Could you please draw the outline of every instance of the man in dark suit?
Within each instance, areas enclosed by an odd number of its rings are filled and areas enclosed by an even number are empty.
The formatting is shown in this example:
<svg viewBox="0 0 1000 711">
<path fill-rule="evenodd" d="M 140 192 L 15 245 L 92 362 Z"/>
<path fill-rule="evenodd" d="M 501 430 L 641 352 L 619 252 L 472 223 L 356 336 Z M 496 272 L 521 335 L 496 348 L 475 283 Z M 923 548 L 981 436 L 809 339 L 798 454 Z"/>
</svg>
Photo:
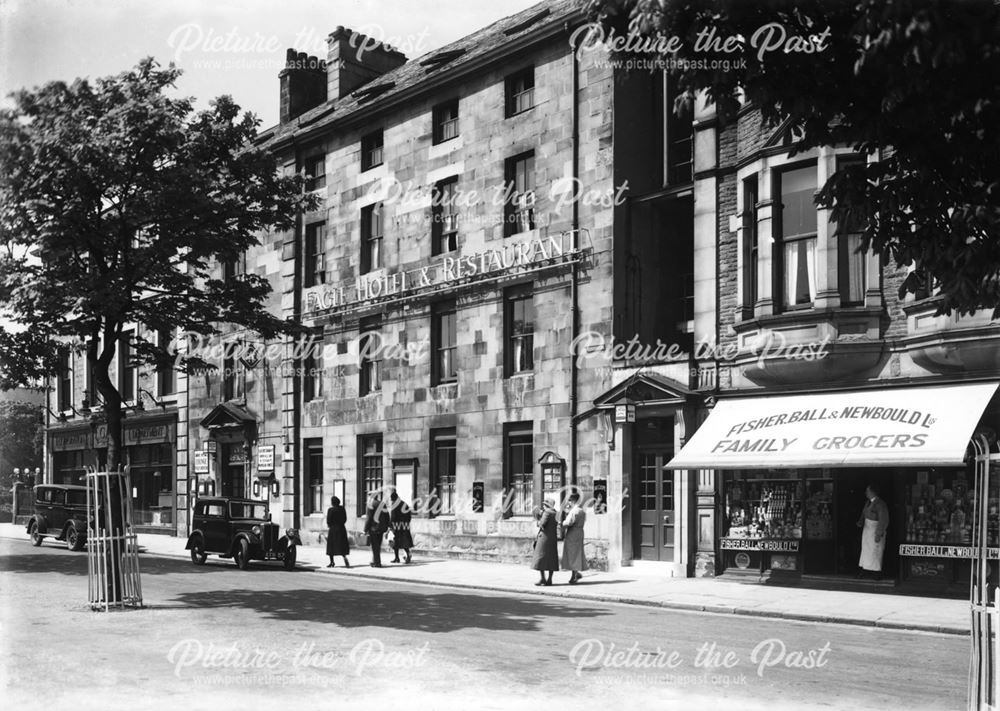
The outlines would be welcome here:
<svg viewBox="0 0 1000 711">
<path fill-rule="evenodd" d="M 388 531 L 390 523 L 390 515 L 385 504 L 381 493 L 376 493 L 371 496 L 366 513 L 365 531 L 368 536 L 372 552 L 372 567 L 382 567 L 381 560 L 381 548 L 384 535 Z"/>
</svg>

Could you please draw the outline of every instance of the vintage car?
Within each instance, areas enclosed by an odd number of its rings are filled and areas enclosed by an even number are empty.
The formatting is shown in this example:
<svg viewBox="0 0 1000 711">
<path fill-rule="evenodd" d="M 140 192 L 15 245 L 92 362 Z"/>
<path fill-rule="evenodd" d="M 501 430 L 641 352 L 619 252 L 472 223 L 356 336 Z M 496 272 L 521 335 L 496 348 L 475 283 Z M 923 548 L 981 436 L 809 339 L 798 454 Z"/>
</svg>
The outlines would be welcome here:
<svg viewBox="0 0 1000 711">
<path fill-rule="evenodd" d="M 286 570 L 294 569 L 296 558 L 296 547 L 302 543 L 296 529 L 288 529 L 285 536 L 279 536 L 279 525 L 272 523 L 265 502 L 225 497 L 203 497 L 195 502 L 191 530 L 186 547 L 190 552 L 192 561 L 197 565 L 204 564 L 209 553 L 217 554 L 224 558 L 232 557 L 239 569 L 245 570 L 251 560 L 282 560 Z"/>
<path fill-rule="evenodd" d="M 51 537 L 64 542 L 69 550 L 78 551 L 85 548 L 88 516 L 86 487 L 70 485 L 42 484 L 34 487 L 34 511 L 27 524 L 27 531 L 34 546 L 40 546 L 45 537 Z"/>
</svg>

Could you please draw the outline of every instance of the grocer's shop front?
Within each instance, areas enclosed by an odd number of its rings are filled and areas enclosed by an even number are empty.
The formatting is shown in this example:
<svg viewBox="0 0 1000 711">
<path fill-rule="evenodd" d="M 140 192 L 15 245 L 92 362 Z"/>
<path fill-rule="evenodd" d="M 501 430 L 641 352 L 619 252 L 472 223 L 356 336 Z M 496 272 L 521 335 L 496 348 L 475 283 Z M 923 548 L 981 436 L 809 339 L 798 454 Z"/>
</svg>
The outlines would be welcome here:
<svg viewBox="0 0 1000 711">
<path fill-rule="evenodd" d="M 942 595 L 968 594 L 971 564 L 978 552 L 973 540 L 976 505 L 976 453 L 997 452 L 996 433 L 1000 428 L 1000 399 L 995 382 L 953 385 L 720 399 L 668 469 L 717 469 L 716 568 L 723 576 L 750 580 L 814 584 L 824 586 L 855 585 L 858 577 L 877 587 Z M 1000 507 L 1000 472 L 994 471 L 988 487 L 988 556 L 992 561 L 991 581 L 995 583 Z M 859 566 L 867 518 L 872 519 L 872 530 L 884 529 L 884 553 L 880 548 L 881 565 Z M 883 515 L 865 515 L 882 507 Z M 875 493 L 884 506 L 868 498 Z"/>
</svg>

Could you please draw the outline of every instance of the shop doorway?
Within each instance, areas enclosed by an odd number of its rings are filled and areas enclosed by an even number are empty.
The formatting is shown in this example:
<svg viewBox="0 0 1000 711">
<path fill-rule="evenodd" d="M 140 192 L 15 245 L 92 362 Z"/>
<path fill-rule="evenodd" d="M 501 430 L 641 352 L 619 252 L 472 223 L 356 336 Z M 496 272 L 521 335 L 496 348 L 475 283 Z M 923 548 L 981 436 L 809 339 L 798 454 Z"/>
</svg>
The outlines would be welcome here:
<svg viewBox="0 0 1000 711">
<path fill-rule="evenodd" d="M 857 525 L 866 501 L 865 488 L 871 484 L 888 506 L 890 517 L 882 570 L 883 577 L 889 579 L 895 578 L 898 570 L 898 541 L 893 534 L 898 522 L 892 520 L 899 503 L 894 485 L 894 471 L 889 469 L 846 469 L 835 473 L 836 483 L 835 491 L 836 501 L 836 574 L 855 576 L 859 570 L 862 530 Z"/>
</svg>

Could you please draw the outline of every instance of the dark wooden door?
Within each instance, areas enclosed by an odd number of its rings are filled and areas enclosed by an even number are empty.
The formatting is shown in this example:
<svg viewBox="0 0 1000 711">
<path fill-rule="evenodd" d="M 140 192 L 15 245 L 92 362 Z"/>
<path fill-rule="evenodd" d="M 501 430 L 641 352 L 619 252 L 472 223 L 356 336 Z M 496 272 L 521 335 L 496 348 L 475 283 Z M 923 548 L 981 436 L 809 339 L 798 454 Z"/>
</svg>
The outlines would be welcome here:
<svg viewBox="0 0 1000 711">
<path fill-rule="evenodd" d="M 666 562 L 673 562 L 675 558 L 675 528 L 676 518 L 674 488 L 674 471 L 663 469 L 671 456 L 666 452 L 639 452 L 636 470 L 637 474 L 636 501 L 638 520 L 636 547 L 638 559 Z"/>
</svg>

